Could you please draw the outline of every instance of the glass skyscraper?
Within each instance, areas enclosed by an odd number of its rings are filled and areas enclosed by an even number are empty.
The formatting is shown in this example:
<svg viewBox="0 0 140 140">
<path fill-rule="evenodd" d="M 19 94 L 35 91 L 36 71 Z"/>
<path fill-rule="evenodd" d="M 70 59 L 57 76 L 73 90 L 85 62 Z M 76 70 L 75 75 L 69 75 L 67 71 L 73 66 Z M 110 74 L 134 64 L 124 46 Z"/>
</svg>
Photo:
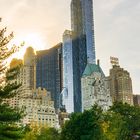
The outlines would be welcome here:
<svg viewBox="0 0 140 140">
<path fill-rule="evenodd" d="M 73 60 L 72 43 L 72 32 L 68 30 L 65 30 L 64 34 L 63 35 L 63 50 L 62 48 L 63 56 L 63 89 L 61 94 L 64 94 L 62 95 L 63 99 L 63 105 L 65 105 L 65 107 L 68 113 L 74 112 L 74 97 L 73 92 L 74 94 L 73 87 L 73 83 L 74 85 L 73 78 Z"/>
<path fill-rule="evenodd" d="M 93 64 L 95 64 L 96 60 L 95 51 L 94 32 L 93 13 L 93 1 L 91 0 L 72 0 L 71 5 L 71 19 L 72 37 L 72 43 L 73 61 L 73 72 L 74 98 L 74 111 L 77 112 L 81 112 L 81 78 L 86 66 L 88 63 Z"/>
<path fill-rule="evenodd" d="M 59 99 L 62 86 L 61 83 L 62 83 L 61 79 L 62 69 L 62 50 L 62 43 L 59 44 L 50 49 L 46 50 L 37 51 L 36 54 L 36 85 L 37 89 L 39 87 L 44 88 L 49 91 L 51 92 L 51 96 L 53 101 L 54 101 L 54 105 L 57 111 L 58 108 L 59 110 Z"/>
<path fill-rule="evenodd" d="M 95 49 L 94 34 L 94 29 L 93 14 L 93 0 L 81 0 L 82 14 L 82 19 L 83 27 L 82 25 L 83 29 L 82 27 L 83 31 L 83 35 L 84 34 L 86 38 L 86 42 L 87 56 L 87 62 L 91 64 L 94 64 L 96 62 L 95 58 L 96 60 L 95 56 L 96 58 L 95 53 Z"/>
<path fill-rule="evenodd" d="M 82 37 L 82 40 L 85 36 L 86 43 L 85 41 L 86 47 L 86 51 L 87 57 L 86 55 L 87 62 L 91 64 L 95 64 L 96 60 L 95 52 L 95 48 L 94 33 L 94 29 L 93 12 L 93 0 L 72 0 L 71 5 L 71 26 L 73 33 L 73 37 L 74 39 L 78 39 Z"/>
</svg>

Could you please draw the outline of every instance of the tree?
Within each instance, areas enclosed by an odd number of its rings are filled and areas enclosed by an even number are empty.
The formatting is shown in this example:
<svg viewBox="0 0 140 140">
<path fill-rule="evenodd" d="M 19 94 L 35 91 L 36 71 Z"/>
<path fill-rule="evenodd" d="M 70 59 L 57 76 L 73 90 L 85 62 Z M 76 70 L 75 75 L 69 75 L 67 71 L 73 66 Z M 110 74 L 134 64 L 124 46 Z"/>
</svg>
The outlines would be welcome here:
<svg viewBox="0 0 140 140">
<path fill-rule="evenodd" d="M 37 137 L 37 140 L 59 140 L 60 139 L 60 135 L 58 131 L 59 130 L 57 130 L 54 128 L 42 128 L 40 133 Z"/>
<path fill-rule="evenodd" d="M 87 110 L 82 113 L 75 113 L 71 116 L 69 121 L 67 121 L 62 129 L 61 136 L 60 140 L 136 140 L 140 139 L 140 107 L 131 106 L 131 105 L 124 103 L 126 104 L 116 102 L 107 112 L 102 112 L 102 111 L 96 104 L 92 109 L 88 110 Z"/>
<path fill-rule="evenodd" d="M 30 131 L 27 132 L 24 139 L 22 140 L 60 140 L 60 133 L 55 128 L 45 127 L 41 127 L 41 128 L 35 125 L 30 128 Z"/>
<path fill-rule="evenodd" d="M 96 140 L 103 140 L 103 133 L 101 125 L 102 121 L 102 112 L 101 108 L 99 108 L 96 104 L 91 110 L 87 110 L 82 113 L 76 113 L 72 114 L 72 115 L 69 121 L 67 121 L 62 129 L 61 136 L 61 140 Z"/>
<path fill-rule="evenodd" d="M 129 140 L 127 136 L 129 131 L 128 130 L 126 127 L 126 122 L 124 121 L 122 116 L 118 113 L 113 112 L 109 111 L 105 113 L 104 116 L 104 122 L 102 124 L 104 136 L 105 140 Z"/>
<path fill-rule="evenodd" d="M 136 106 L 132 106 L 126 103 L 124 104 L 120 102 L 118 103 L 117 101 L 110 109 L 110 111 L 115 112 L 113 113 L 120 114 L 122 117 L 122 119 L 125 123 L 125 130 L 126 128 L 128 132 L 126 133 L 125 134 L 125 138 L 126 136 L 127 140 L 135 139 L 135 138 L 139 137 L 140 140 L 140 107 Z"/>
<path fill-rule="evenodd" d="M 120 102 L 115 102 L 113 106 L 105 113 L 103 118 L 104 121 L 102 125 L 104 134 L 105 135 L 107 140 L 134 140 L 138 138 L 140 139 L 139 134 L 140 136 L 140 107 L 138 107 L 132 106 L 126 103 L 124 104 Z"/>
<path fill-rule="evenodd" d="M 16 76 L 19 69 L 17 68 L 12 69 L 8 70 L 6 65 L 6 60 L 14 53 L 19 49 L 19 46 L 14 45 L 9 49 L 7 45 L 13 37 L 13 33 L 7 36 L 5 36 L 6 28 L 5 28 L 1 30 L 0 31 L 0 140 L 13 140 L 19 139 L 22 135 L 22 127 L 19 127 L 15 122 L 19 121 L 21 119 L 22 115 L 22 111 L 20 111 L 17 109 L 12 108 L 8 105 L 4 103 L 5 100 L 14 96 L 20 86 L 16 83 L 11 81 Z M 21 46 L 23 45 L 22 43 Z"/>
<path fill-rule="evenodd" d="M 23 140 L 37 140 L 37 136 L 39 135 L 40 128 L 36 125 L 32 123 L 32 124 L 29 125 L 25 128 L 27 128 L 25 132 L 26 132 L 25 136 L 24 136 Z"/>
</svg>

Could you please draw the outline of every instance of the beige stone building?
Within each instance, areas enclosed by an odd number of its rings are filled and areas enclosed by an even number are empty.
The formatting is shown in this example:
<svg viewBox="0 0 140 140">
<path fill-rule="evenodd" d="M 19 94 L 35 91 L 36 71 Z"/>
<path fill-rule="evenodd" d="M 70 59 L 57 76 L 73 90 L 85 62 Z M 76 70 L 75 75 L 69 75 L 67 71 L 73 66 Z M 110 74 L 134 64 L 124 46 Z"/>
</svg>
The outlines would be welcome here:
<svg viewBox="0 0 140 140">
<path fill-rule="evenodd" d="M 99 65 L 100 64 L 87 64 L 86 68 L 81 79 L 82 97 L 82 111 L 87 110 L 92 108 L 92 106 L 96 104 L 100 106 L 104 111 L 108 110 L 111 105 L 112 105 L 112 101 L 110 95 L 109 83 L 108 78 L 106 78 L 102 70 Z"/>
<path fill-rule="evenodd" d="M 22 73 L 21 71 L 22 75 L 23 73 L 24 83 L 22 83 L 25 88 L 28 89 L 36 89 L 36 62 L 34 49 L 32 47 L 28 47 L 26 50 L 24 57 L 23 63 L 24 65 L 22 69 Z"/>
<path fill-rule="evenodd" d="M 51 100 L 51 94 L 50 92 L 45 90 L 45 89 L 40 88 L 36 89 L 36 74 L 35 55 L 34 51 L 30 46 L 29 49 L 28 47 L 24 56 L 23 64 L 21 65 L 19 74 L 18 74 L 16 79 L 12 82 L 16 82 L 15 81 L 19 84 L 23 84 L 22 85 L 19 90 L 18 94 L 14 97 L 10 99 L 4 100 L 14 108 L 18 107 L 19 108 L 24 109 L 26 115 L 23 120 L 22 120 L 24 124 L 34 124 L 40 126 L 59 127 L 58 119 L 58 115 L 56 115 L 54 105 L 54 101 Z M 11 63 L 11 67 L 13 67 L 17 64 L 19 64 L 19 63 L 15 61 L 12 65 Z"/>
<path fill-rule="evenodd" d="M 122 68 L 117 64 L 118 65 L 112 65 L 112 68 L 110 70 L 109 81 L 110 79 L 110 91 L 113 102 L 117 101 L 120 102 L 127 103 L 131 105 L 133 105 L 133 95 L 132 86 L 132 82 L 129 72 L 126 70 L 125 70 Z"/>
<path fill-rule="evenodd" d="M 136 94 L 138 95 L 133 95 L 133 101 L 135 106 L 140 106 L 140 94 Z"/>
<path fill-rule="evenodd" d="M 59 123 L 59 124 L 62 128 L 63 126 L 64 125 L 66 121 L 70 120 L 70 114 L 66 112 L 65 108 L 64 110 L 62 110 L 58 113 Z"/>
<path fill-rule="evenodd" d="M 44 126 L 55 127 L 59 127 L 58 124 L 58 115 L 56 115 L 54 105 L 54 101 L 51 100 L 51 96 L 49 91 L 47 91 L 44 89 L 39 88 L 37 89 L 32 91 L 32 94 L 30 96 L 20 99 L 20 103 L 19 107 L 24 109 L 26 114 L 26 115 L 23 120 L 23 123 L 26 124 L 30 124 L 32 123 L 38 126 Z"/>
<path fill-rule="evenodd" d="M 35 89 L 36 89 L 36 70 L 35 59 L 35 55 L 34 51 L 32 47 L 28 47 L 30 48 L 27 48 L 26 53 L 25 53 L 23 61 L 19 59 L 13 59 L 10 64 L 10 68 L 14 68 L 15 67 L 20 66 L 20 70 L 18 74 L 16 79 L 12 80 L 13 84 L 15 81 L 17 84 L 21 84 L 21 86 L 18 90 L 18 94 L 12 98 L 4 100 L 6 101 L 4 102 L 6 102 L 12 106 L 13 108 L 18 107 L 20 102 L 19 101 L 21 98 L 32 94 L 32 90 Z"/>
</svg>

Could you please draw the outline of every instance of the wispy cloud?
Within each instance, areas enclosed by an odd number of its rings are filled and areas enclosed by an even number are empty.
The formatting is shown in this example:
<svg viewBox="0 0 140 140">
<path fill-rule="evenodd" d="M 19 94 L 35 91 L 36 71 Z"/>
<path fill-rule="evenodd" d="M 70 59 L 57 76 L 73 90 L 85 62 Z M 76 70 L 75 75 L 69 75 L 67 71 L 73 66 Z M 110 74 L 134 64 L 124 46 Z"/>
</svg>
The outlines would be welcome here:
<svg viewBox="0 0 140 140">
<path fill-rule="evenodd" d="M 140 83 L 140 75 L 138 74 L 136 78 L 136 73 L 138 73 L 140 69 L 139 68 L 140 64 L 140 59 L 139 55 L 140 49 L 139 44 L 140 46 L 140 34 L 139 36 L 140 30 L 140 25 L 139 27 L 140 19 L 140 1 L 138 0 L 119 0 L 115 1 L 109 0 L 95 0 L 95 8 L 96 12 L 95 12 L 96 40 L 96 45 L 98 57 L 101 58 L 103 67 L 106 71 L 108 74 L 108 70 L 109 64 L 106 63 L 111 55 L 119 57 L 121 66 L 127 69 L 131 74 L 133 80 L 135 84 L 134 85 L 134 91 L 135 93 L 139 91 L 140 93 L 140 89 L 139 86 L 136 86 L 136 83 Z"/>
<path fill-rule="evenodd" d="M 67 28 L 69 29 L 70 27 L 70 0 L 66 1 L 67 0 L 61 0 L 61 2 L 57 0 L 9 0 L 1 0 L 0 3 L 0 12 L 2 15 L 4 23 L 5 24 L 11 29 L 15 31 L 17 36 L 18 35 L 22 33 L 20 32 L 26 32 L 24 33 L 32 32 L 36 32 L 42 34 L 42 37 L 45 43 L 46 41 L 46 47 L 50 47 L 61 41 L 63 31 Z"/>
<path fill-rule="evenodd" d="M 110 65 L 109 61 L 109 57 L 113 55 L 119 57 L 121 66 L 130 71 L 133 80 L 134 86 L 134 92 L 136 93 L 140 92 L 140 87 L 139 89 L 138 83 L 140 83 L 140 77 L 139 73 L 140 59 L 139 55 L 140 49 L 140 5 L 140 0 L 94 0 L 94 9 L 95 31 L 96 45 L 97 57 L 101 59 L 101 64 L 107 75 L 109 70 Z M 70 28 L 70 0 L 0 0 L 0 11 L 1 15 L 4 19 L 3 20 L 5 25 L 11 28 L 10 29 L 14 30 L 17 36 L 23 33 L 28 34 L 29 32 L 33 32 L 41 34 L 43 40 L 46 44 L 46 47 L 50 47 L 61 41 L 63 31 L 67 28 Z"/>
</svg>

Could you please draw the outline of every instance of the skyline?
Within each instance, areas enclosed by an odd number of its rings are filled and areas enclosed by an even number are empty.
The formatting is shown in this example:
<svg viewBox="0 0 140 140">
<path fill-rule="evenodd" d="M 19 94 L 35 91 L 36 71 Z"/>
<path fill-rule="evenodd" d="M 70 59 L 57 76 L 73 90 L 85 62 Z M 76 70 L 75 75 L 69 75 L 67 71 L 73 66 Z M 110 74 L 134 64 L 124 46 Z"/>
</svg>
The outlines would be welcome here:
<svg viewBox="0 0 140 140">
<path fill-rule="evenodd" d="M 109 68 L 111 67 L 109 60 L 110 56 L 114 56 L 119 58 L 120 62 L 120 66 L 124 68 L 129 71 L 132 79 L 133 85 L 133 93 L 136 94 L 140 93 L 140 89 L 139 85 L 140 81 L 140 77 L 138 74 L 140 70 L 140 65 L 138 65 L 140 61 L 139 54 L 140 48 L 138 47 L 139 43 L 139 35 L 140 29 L 139 25 L 140 21 L 140 1 L 136 0 L 132 2 L 132 0 L 120 0 L 116 1 L 106 0 L 94 0 L 94 11 L 95 33 L 95 44 L 97 59 L 101 59 L 101 66 L 106 75 L 108 75 Z M 56 0 L 50 1 L 52 0 L 41 0 L 43 1 L 35 0 L 19 0 L 21 1 L 15 0 L 11 0 L 10 2 L 7 0 L 0 0 L 0 11 L 2 15 L 0 15 L 3 19 L 1 24 L 8 27 L 8 31 L 14 31 L 15 35 L 15 39 L 18 38 L 26 36 L 29 34 L 36 34 L 39 36 L 42 43 L 41 49 L 46 49 L 51 47 L 62 41 L 62 35 L 65 29 L 70 29 L 70 0 L 62 0 L 60 1 Z"/>
</svg>

